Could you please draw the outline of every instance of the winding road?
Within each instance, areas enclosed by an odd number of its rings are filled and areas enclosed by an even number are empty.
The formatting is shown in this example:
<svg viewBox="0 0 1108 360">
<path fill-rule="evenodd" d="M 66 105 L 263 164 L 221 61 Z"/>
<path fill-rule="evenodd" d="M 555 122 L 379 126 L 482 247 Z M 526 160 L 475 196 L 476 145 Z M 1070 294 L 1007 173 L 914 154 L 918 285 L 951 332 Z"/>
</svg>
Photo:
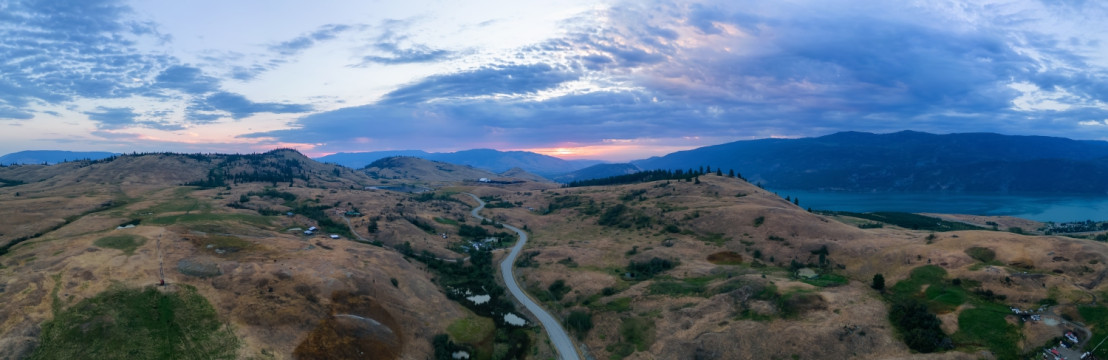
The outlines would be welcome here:
<svg viewBox="0 0 1108 360">
<path fill-rule="evenodd" d="M 509 291 L 520 303 L 536 317 L 549 336 L 551 343 L 563 360 L 580 360 L 579 354 L 573 342 L 557 320 L 524 293 L 515 279 L 513 272 L 514 263 L 528 239 L 525 232 L 513 226 L 504 224 L 504 227 L 516 232 L 519 236 L 519 240 L 500 264 L 500 270 L 502 278 Z M 487 220 L 478 213 L 487 204 L 474 194 L 466 193 L 480 204 L 470 212 L 475 218 Z"/>
</svg>

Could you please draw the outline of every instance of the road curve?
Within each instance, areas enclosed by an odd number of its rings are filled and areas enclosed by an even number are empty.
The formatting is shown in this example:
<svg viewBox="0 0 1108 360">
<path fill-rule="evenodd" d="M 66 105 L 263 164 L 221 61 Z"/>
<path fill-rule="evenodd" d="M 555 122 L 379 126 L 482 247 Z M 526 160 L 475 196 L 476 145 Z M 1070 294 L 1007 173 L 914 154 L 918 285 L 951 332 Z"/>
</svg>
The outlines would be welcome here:
<svg viewBox="0 0 1108 360">
<path fill-rule="evenodd" d="M 516 281 L 512 272 L 514 263 L 521 251 L 527 240 L 527 233 L 513 226 L 502 224 L 519 235 L 519 240 L 500 264 L 500 272 L 503 280 L 511 294 L 528 310 L 536 317 L 549 336 L 551 343 L 555 348 L 562 360 L 579 360 L 580 358 L 573 342 L 557 320 L 525 294 Z M 480 204 L 470 212 L 475 218 L 486 220 L 478 213 L 485 207 L 485 202 L 474 194 L 466 193 Z"/>
</svg>

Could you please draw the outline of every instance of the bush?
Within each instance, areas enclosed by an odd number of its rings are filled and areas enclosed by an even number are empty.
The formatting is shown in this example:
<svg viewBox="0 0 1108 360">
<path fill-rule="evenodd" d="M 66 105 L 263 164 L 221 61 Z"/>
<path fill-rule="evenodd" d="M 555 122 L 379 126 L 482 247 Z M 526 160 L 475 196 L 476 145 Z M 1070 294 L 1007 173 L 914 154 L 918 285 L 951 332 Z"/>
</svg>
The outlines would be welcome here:
<svg viewBox="0 0 1108 360">
<path fill-rule="evenodd" d="M 570 314 L 567 320 L 567 327 L 576 334 L 579 340 L 583 340 L 593 326 L 592 317 L 591 312 L 580 310 L 573 310 Z"/>
<path fill-rule="evenodd" d="M 566 294 L 571 291 L 571 287 L 565 285 L 565 281 L 562 279 L 558 279 L 551 284 L 548 288 L 548 290 L 555 300 L 560 301 L 564 296 Z"/>
<path fill-rule="evenodd" d="M 995 260 L 996 256 L 996 252 L 988 248 L 980 247 L 970 247 L 965 250 L 965 253 L 972 258 L 979 261 L 983 263 L 988 263 Z"/>
<path fill-rule="evenodd" d="M 927 309 L 925 305 L 913 299 L 907 298 L 896 303 L 891 307 L 889 315 L 890 322 L 899 330 L 909 348 L 922 353 L 929 353 L 940 349 L 940 345 L 947 342 L 945 333 L 941 331 L 941 321 Z"/>
<path fill-rule="evenodd" d="M 636 279 L 648 279 L 660 273 L 676 267 L 677 263 L 674 261 L 653 257 L 650 261 L 643 263 L 636 263 L 635 261 L 631 261 L 627 268 L 629 276 Z"/>
</svg>

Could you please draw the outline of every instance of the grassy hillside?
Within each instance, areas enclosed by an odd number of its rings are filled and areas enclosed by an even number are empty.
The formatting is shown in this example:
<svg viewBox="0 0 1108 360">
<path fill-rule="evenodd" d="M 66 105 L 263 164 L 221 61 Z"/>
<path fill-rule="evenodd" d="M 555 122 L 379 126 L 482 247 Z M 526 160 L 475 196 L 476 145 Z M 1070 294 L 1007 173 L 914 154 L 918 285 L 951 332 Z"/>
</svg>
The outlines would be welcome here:
<svg viewBox="0 0 1108 360">
<path fill-rule="evenodd" d="M 119 158 L 109 162 L 4 168 L 3 175 L 26 183 L 0 187 L 1 236 L 8 240 L 0 259 L 0 357 L 58 357 L 80 347 L 114 354 L 149 336 L 177 339 L 207 337 L 216 346 L 197 350 L 200 357 L 271 358 L 355 357 L 368 351 L 385 358 L 428 358 L 463 349 L 482 359 L 510 353 L 539 360 L 554 356 L 539 327 L 508 325 L 502 314 L 515 308 L 503 294 L 494 265 L 516 239 L 502 224 L 517 225 L 532 236 L 517 264 L 519 280 L 532 297 L 543 302 L 596 358 L 748 358 L 752 354 L 775 354 L 779 358 L 931 358 L 919 352 L 938 352 L 940 358 L 975 358 L 984 350 L 1001 359 L 1036 352 L 1069 329 L 1061 322 L 1026 322 L 1008 308 L 1044 309 L 1043 318 L 1083 321 L 1094 342 L 1107 337 L 1104 306 L 1094 302 L 1106 294 L 1108 246 L 1098 241 L 975 229 L 963 223 L 982 220 L 941 215 L 812 213 L 736 177 L 711 174 L 628 184 L 561 188 L 534 182 L 479 183 L 455 177 L 466 169 L 439 169 L 432 162 L 387 165 L 397 178 L 388 179 L 301 159 L 289 151 L 258 157 L 212 159 L 162 154 Z M 283 166 L 308 179 L 250 181 L 256 165 L 260 173 Z M 483 213 L 493 221 L 479 222 L 468 214 L 475 202 L 463 192 L 475 193 L 491 204 Z M 162 357 L 167 346 L 150 339 L 149 357 Z M 224 181 L 221 186 L 182 186 L 184 181 Z M 135 174 L 140 165 L 178 174 Z M 412 192 L 371 189 L 369 185 L 391 186 Z M 93 324 L 104 336 L 86 337 Z M 489 302 L 475 303 L 474 295 L 489 295 Z M 1014 219 L 999 226 L 1026 226 Z M 876 274 L 888 285 L 875 288 Z"/>
</svg>

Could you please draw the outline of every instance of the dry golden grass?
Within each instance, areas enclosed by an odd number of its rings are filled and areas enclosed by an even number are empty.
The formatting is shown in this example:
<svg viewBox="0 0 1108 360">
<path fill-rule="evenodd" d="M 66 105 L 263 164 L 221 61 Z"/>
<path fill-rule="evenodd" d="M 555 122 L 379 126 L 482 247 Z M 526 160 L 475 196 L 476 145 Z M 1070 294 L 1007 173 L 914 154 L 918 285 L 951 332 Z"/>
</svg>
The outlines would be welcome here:
<svg viewBox="0 0 1108 360">
<path fill-rule="evenodd" d="M 971 354 L 911 355 L 888 326 L 886 305 L 868 285 L 874 273 L 883 273 L 889 285 L 907 277 L 910 269 L 931 263 L 946 269 L 948 276 L 980 281 L 982 289 L 1009 296 L 1006 303 L 1028 309 L 1050 295 L 1065 303 L 1091 300 L 1090 295 L 1105 288 L 1096 279 L 1105 272 L 1106 248 L 1102 243 L 1058 237 L 1032 237 L 1000 232 L 968 231 L 932 234 L 889 226 L 879 229 L 862 229 L 838 219 L 812 214 L 770 193 L 734 179 L 704 176 L 699 185 L 674 181 L 660 188 L 657 183 L 620 186 L 550 189 L 527 196 L 499 189 L 474 189 L 484 195 L 498 195 L 509 201 L 519 201 L 540 211 L 531 212 L 520 208 L 486 210 L 502 222 L 529 226 L 533 233 L 532 246 L 538 267 L 519 269 L 529 289 L 544 289 L 559 278 L 574 289 L 561 303 L 552 305 L 563 317 L 588 299 L 600 304 L 622 297 L 632 298 L 627 312 L 612 311 L 592 305 L 596 327 L 585 342 L 598 359 L 612 355 L 608 348 L 620 340 L 619 319 L 653 313 L 660 333 L 670 334 L 655 340 L 649 355 L 662 358 L 688 357 L 699 351 L 713 351 L 724 358 L 751 358 L 783 347 L 803 358 L 976 358 Z M 679 260 L 681 265 L 665 274 L 678 280 L 716 277 L 722 271 L 740 271 L 739 283 L 753 285 L 773 283 L 781 294 L 815 292 L 824 303 L 786 320 L 773 316 L 778 310 L 772 302 L 748 301 L 745 306 L 773 320 L 745 320 L 729 292 L 708 297 L 651 294 L 649 281 L 629 281 L 620 277 L 629 261 L 645 261 L 653 257 Z M 577 196 L 608 209 L 618 203 L 653 219 L 652 228 L 617 228 L 597 225 L 599 214 L 583 214 L 583 206 L 541 214 L 554 197 Z M 789 278 L 784 268 L 793 260 L 803 263 L 817 263 L 816 250 L 826 246 L 834 271 L 851 279 L 847 286 L 818 288 Z M 966 247 L 981 246 L 996 250 L 998 265 L 986 266 L 964 254 Z M 721 258 L 723 253 L 732 259 L 744 258 L 740 266 L 712 264 L 709 257 Z M 958 310 L 942 315 L 948 331 L 956 331 Z M 749 267 L 755 249 L 762 255 L 758 262 L 777 266 L 761 270 Z M 622 290 L 608 297 L 600 293 L 607 287 Z M 707 283 L 708 289 L 728 282 L 718 278 Z M 572 257 L 575 268 L 558 262 Z M 681 231 L 675 233 L 664 230 L 670 223 Z M 640 194 L 633 198 L 625 196 L 633 191 Z M 763 334 L 773 334 L 771 342 Z"/>
<path fill-rule="evenodd" d="M 159 263 L 163 264 L 167 282 L 193 285 L 213 304 L 222 320 L 231 324 L 242 341 L 241 357 L 266 356 L 291 359 L 294 349 L 338 307 L 330 294 L 347 292 L 375 302 L 371 316 L 393 319 L 389 326 L 402 339 L 408 339 L 388 348 L 400 358 L 428 358 L 431 350 L 428 339 L 465 314 L 462 307 L 449 299 L 430 280 L 432 275 L 388 249 L 320 236 L 309 240 L 289 227 L 307 227 L 314 222 L 302 216 L 269 218 L 268 224 L 239 221 L 235 216 L 258 216 L 250 210 L 230 209 L 224 205 L 238 200 L 240 194 L 262 190 L 266 184 L 241 184 L 228 189 L 191 190 L 178 188 L 173 183 L 117 194 L 130 200 L 122 206 L 89 214 L 44 235 L 13 247 L 10 253 L 0 258 L 1 285 L 0 305 L 0 344 L 8 344 L 0 355 L 26 354 L 30 347 L 17 344 L 34 344 L 36 328 L 51 316 L 51 291 L 56 288 L 63 307 L 104 291 L 112 283 L 141 286 L 159 283 Z M 410 202 L 407 194 L 379 191 L 309 188 L 300 185 L 290 188 L 277 188 L 326 205 L 341 204 L 338 209 L 357 207 L 374 216 L 402 201 L 411 211 L 432 216 L 456 216 L 469 209 L 455 202 L 453 211 Z M 64 185 L 56 190 L 39 184 L 35 185 L 35 199 L 22 192 L 18 198 L 9 192 L 0 196 L 0 203 L 7 205 L 13 199 L 20 207 L 0 206 L 4 209 L 36 208 L 42 213 L 10 218 L 21 221 L 84 211 L 84 204 L 100 205 L 100 198 L 88 196 L 66 197 L 73 185 Z M 223 274 L 210 278 L 191 277 L 178 272 L 175 265 L 183 258 L 204 258 L 217 264 Z M 102 249 L 92 245 L 99 238 L 119 234 L 129 234 L 148 239 L 129 256 L 115 249 Z M 404 221 L 381 221 L 382 225 L 396 240 L 420 238 L 422 231 L 401 226 Z M 206 213 L 196 220 L 160 225 L 155 221 L 159 217 Z M 255 197 L 249 204 L 279 207 L 283 201 Z M 135 228 L 118 230 L 114 227 L 133 218 L 141 218 L 144 222 Z M 363 236 L 368 216 L 353 220 Z M 182 199 L 208 205 L 181 209 Z M 445 243 L 428 243 L 444 253 Z M 389 283 L 392 278 L 400 279 L 398 287 Z M 324 242 L 330 249 L 310 245 Z"/>
</svg>

